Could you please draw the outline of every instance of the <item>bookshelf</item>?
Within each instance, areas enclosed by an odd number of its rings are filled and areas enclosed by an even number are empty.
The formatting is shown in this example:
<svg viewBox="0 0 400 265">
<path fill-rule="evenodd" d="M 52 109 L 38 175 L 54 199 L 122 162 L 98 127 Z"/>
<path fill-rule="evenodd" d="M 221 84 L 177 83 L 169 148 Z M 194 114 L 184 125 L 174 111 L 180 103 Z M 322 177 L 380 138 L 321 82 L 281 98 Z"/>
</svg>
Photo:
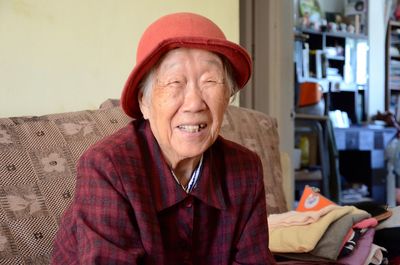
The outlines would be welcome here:
<svg viewBox="0 0 400 265">
<path fill-rule="evenodd" d="M 365 56 L 368 49 L 367 36 L 359 34 L 323 32 L 319 32 L 306 29 L 297 29 L 294 36 L 301 36 L 302 41 L 297 43 L 295 54 L 297 66 L 297 74 L 299 81 L 312 79 L 313 80 L 320 80 L 325 79 L 329 81 L 337 81 L 341 86 L 345 86 L 349 89 L 354 88 L 358 85 L 366 85 L 366 80 L 361 78 L 357 72 L 367 72 L 367 62 L 363 65 L 356 63 L 361 56 Z"/>
<path fill-rule="evenodd" d="M 343 32 L 319 32 L 307 29 L 298 28 L 295 32 L 295 52 L 296 74 L 299 83 L 306 82 L 316 82 L 320 84 L 325 94 L 332 94 L 331 99 L 328 103 L 328 110 L 333 110 L 350 111 L 349 114 L 352 123 L 357 124 L 366 119 L 365 98 L 368 87 L 368 40 L 367 35 Z M 334 102 L 335 98 L 342 98 L 355 99 L 349 106 L 349 99 L 345 105 L 342 100 Z"/>
<path fill-rule="evenodd" d="M 385 109 L 393 113 L 398 121 L 400 120 L 400 22 L 391 20 L 388 23 L 386 38 L 386 54 L 385 58 L 386 62 L 386 80 L 385 84 L 386 88 L 385 99 Z"/>
</svg>

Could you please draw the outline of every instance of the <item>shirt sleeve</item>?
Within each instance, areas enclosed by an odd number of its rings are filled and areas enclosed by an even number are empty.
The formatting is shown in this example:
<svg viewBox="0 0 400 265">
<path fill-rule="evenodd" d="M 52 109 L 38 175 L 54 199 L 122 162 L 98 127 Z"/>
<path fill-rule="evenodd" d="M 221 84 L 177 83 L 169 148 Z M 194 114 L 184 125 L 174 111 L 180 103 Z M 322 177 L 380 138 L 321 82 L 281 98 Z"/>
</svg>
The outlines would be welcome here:
<svg viewBox="0 0 400 265">
<path fill-rule="evenodd" d="M 124 194 L 121 182 L 111 160 L 92 152 L 91 154 L 81 158 L 78 167 L 77 182 L 75 198 L 72 204 L 65 214 L 55 240 L 52 256 L 52 264 L 139 264 L 145 253 L 140 239 L 139 232 L 132 209 Z"/>
<path fill-rule="evenodd" d="M 236 265 L 257 265 L 262 265 L 260 264 L 269 265 L 276 264 L 273 256 L 268 247 L 269 243 L 267 213 L 266 206 L 264 182 L 263 181 L 263 174 L 261 162 L 258 158 L 257 173 L 257 179 L 255 187 L 254 198 L 249 217 L 239 241 L 236 247 L 237 250 L 233 264 Z"/>
</svg>

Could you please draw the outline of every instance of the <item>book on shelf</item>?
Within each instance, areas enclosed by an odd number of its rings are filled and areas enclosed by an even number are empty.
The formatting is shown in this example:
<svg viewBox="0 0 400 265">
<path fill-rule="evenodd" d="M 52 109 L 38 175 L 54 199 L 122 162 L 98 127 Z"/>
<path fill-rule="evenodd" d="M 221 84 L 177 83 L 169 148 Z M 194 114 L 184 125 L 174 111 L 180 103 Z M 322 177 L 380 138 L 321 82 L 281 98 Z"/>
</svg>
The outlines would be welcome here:
<svg viewBox="0 0 400 265">
<path fill-rule="evenodd" d="M 399 120 L 400 116 L 400 94 L 392 94 L 390 98 L 389 107 L 389 111 L 394 114 L 397 120 Z"/>
<path fill-rule="evenodd" d="M 305 78 L 309 78 L 309 45 L 308 43 L 304 43 L 304 48 L 302 52 L 303 52 L 302 57 L 302 63 L 303 75 L 301 75 Z"/>
<path fill-rule="evenodd" d="M 315 60 L 316 74 L 316 78 L 321 79 L 326 77 L 327 75 L 327 66 L 326 55 L 324 51 L 322 50 L 316 50 L 315 53 Z"/>
</svg>

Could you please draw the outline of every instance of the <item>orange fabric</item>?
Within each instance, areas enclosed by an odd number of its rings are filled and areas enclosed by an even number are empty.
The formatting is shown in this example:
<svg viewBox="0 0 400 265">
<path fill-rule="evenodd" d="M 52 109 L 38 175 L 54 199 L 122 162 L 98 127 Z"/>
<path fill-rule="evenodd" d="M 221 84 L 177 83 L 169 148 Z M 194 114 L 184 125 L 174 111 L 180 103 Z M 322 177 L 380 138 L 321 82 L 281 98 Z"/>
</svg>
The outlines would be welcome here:
<svg viewBox="0 0 400 265">
<path fill-rule="evenodd" d="M 313 210 L 314 211 L 319 210 L 329 205 L 336 205 L 336 204 L 325 197 L 318 192 L 315 191 L 312 187 L 308 186 L 306 186 L 301 197 L 297 208 L 296 211 L 304 212 L 305 211 L 309 211 Z"/>
</svg>

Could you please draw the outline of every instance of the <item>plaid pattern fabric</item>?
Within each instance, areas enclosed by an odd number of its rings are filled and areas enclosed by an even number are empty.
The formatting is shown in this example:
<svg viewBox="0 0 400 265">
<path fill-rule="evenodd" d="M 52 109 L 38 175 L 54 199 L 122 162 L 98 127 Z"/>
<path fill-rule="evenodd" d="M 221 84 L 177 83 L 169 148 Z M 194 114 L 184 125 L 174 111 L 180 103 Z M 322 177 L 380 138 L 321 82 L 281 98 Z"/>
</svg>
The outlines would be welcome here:
<svg viewBox="0 0 400 265">
<path fill-rule="evenodd" d="M 286 201 L 283 190 L 282 177 L 282 173 L 279 149 L 279 138 L 277 130 L 278 125 L 276 119 L 270 117 L 260 112 L 254 110 L 233 106 L 229 106 L 225 114 L 220 133 L 223 137 L 244 146 L 257 153 L 262 161 L 267 204 L 267 211 L 269 214 L 276 213 L 281 213 L 287 211 Z M 119 100 L 113 99 L 109 99 L 102 103 L 101 108 L 110 108 L 119 106 Z"/>
<path fill-rule="evenodd" d="M 147 121 L 138 120 L 89 150 L 82 158 L 79 165 L 75 202 L 68 211 L 55 242 L 54 264 L 132 264 L 132 260 L 144 264 L 231 264 L 235 261 L 239 264 L 273 264 L 273 258 L 268 249 L 268 234 L 264 187 L 260 160 L 254 153 L 232 142 L 219 138 L 213 146 L 204 154 L 203 168 L 197 187 L 188 195 L 174 179 L 168 166 L 164 160 Z"/>
<path fill-rule="evenodd" d="M 0 118 L 0 264 L 48 264 L 53 242 L 61 216 L 70 203 L 74 195 L 76 170 L 75 166 L 80 156 L 88 147 L 126 125 L 131 119 L 127 117 L 118 106 L 118 101 L 107 100 L 99 110 L 54 114 L 37 117 L 22 117 Z M 278 137 L 276 127 L 276 121 L 258 112 L 229 106 L 220 132 L 224 137 L 244 145 L 257 152 L 261 159 L 264 167 L 264 176 L 268 213 L 277 213 L 286 211 L 286 204 L 282 188 Z"/>
</svg>

